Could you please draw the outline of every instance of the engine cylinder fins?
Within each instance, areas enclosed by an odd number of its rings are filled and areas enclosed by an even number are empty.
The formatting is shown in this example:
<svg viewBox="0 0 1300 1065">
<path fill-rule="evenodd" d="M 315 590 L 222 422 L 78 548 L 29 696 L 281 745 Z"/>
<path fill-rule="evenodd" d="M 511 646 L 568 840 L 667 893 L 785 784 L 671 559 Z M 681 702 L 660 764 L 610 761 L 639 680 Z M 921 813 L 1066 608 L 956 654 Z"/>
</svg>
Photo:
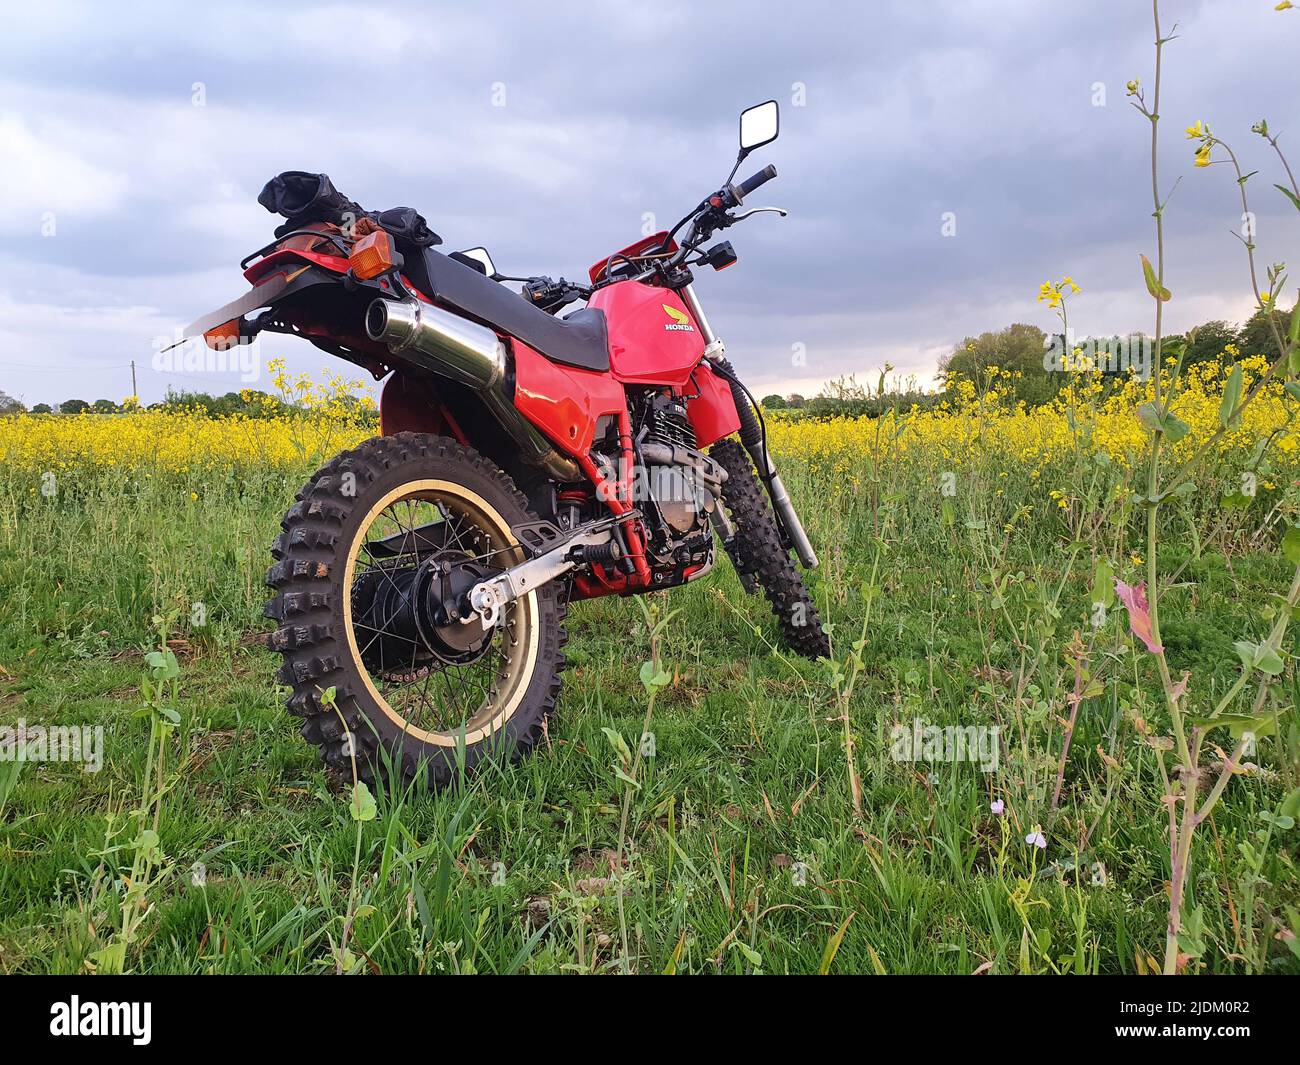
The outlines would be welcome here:
<svg viewBox="0 0 1300 1065">
<path fill-rule="evenodd" d="M 668 393 L 660 393 L 651 400 L 645 423 L 647 442 L 696 449 L 697 437 L 687 415 L 686 408 L 680 398 Z"/>
</svg>

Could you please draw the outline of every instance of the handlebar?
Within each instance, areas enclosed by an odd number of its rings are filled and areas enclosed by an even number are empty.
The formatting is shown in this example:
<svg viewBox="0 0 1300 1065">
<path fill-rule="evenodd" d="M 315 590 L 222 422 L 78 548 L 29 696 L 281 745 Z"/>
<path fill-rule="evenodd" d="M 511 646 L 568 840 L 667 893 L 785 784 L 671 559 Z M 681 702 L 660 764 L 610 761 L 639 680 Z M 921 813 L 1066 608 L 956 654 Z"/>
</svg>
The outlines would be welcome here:
<svg viewBox="0 0 1300 1065">
<path fill-rule="evenodd" d="M 716 231 L 759 212 L 752 210 L 735 216 L 729 210 L 740 205 L 746 196 L 777 176 L 777 168 L 771 164 L 738 184 L 729 184 L 707 197 L 668 232 L 661 247 L 666 250 L 683 227 L 690 226 L 675 253 L 666 259 L 659 259 L 654 266 L 639 276 L 649 276 L 657 270 L 673 269 L 679 266 Z M 764 208 L 778 213 L 784 215 L 784 211 L 777 208 Z"/>
<path fill-rule="evenodd" d="M 737 205 L 742 203 L 745 197 L 770 180 L 777 176 L 777 171 L 774 165 L 769 165 L 739 184 L 731 186 L 731 191 Z"/>
</svg>

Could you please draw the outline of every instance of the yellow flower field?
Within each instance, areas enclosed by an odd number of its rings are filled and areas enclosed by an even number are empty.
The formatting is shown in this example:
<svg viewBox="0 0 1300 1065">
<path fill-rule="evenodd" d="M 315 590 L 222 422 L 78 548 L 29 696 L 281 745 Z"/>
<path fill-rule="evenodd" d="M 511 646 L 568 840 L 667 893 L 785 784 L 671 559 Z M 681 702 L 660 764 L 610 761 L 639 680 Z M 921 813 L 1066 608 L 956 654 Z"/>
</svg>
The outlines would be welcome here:
<svg viewBox="0 0 1300 1065">
<path fill-rule="evenodd" d="M 926 412 L 915 408 L 888 413 L 879 419 L 862 418 L 827 421 L 769 419 L 775 452 L 806 457 L 812 471 L 852 479 L 863 471 L 864 459 L 964 469 L 989 462 L 1000 471 L 1017 468 L 1032 481 L 1080 455 L 1103 454 L 1121 470 L 1132 471 L 1141 461 L 1151 437 L 1136 415 L 1139 406 L 1153 397 L 1154 383 L 1132 380 L 1107 396 L 1100 374 L 1081 374 L 1071 389 L 1052 403 L 1034 409 L 1011 403 L 997 386 L 1001 374 L 993 371 L 993 386 L 980 393 L 968 382 L 960 382 L 954 399 Z M 1210 472 L 1236 472 L 1250 457 L 1258 441 L 1267 438 L 1273 466 L 1294 476 L 1300 466 L 1300 430 L 1292 422 L 1300 407 L 1275 379 L 1246 408 L 1238 426 L 1214 440 L 1209 458 Z M 1173 462 L 1186 460 L 1218 431 L 1225 367 L 1217 361 L 1198 364 L 1182 376 L 1173 410 L 1189 426 L 1188 434 L 1171 447 Z M 1268 361 L 1258 357 L 1242 360 L 1244 395 L 1268 370 Z"/>
<path fill-rule="evenodd" d="M 186 477 L 259 470 L 284 471 L 301 467 L 306 459 L 321 457 L 353 445 L 373 433 L 362 424 L 322 414 L 287 418 L 257 419 L 239 415 L 215 419 L 202 414 L 155 410 L 113 415 L 20 415 L 0 420 L 0 459 L 11 477 L 50 472 L 92 476 L 114 471 L 127 476 Z"/>
<path fill-rule="evenodd" d="M 1004 373 L 993 371 L 991 384 L 980 392 L 965 381 L 938 408 L 893 410 L 879 419 L 850 418 L 821 421 L 775 416 L 768 419 L 774 452 L 805 466 L 808 474 L 834 490 L 854 492 L 871 470 L 894 466 L 919 477 L 941 467 L 965 471 L 977 466 L 1012 481 L 1015 495 L 1033 494 L 1033 486 L 1080 457 L 1103 454 L 1123 472 L 1140 462 L 1150 436 L 1134 412 L 1152 395 L 1152 383 L 1133 380 L 1107 396 L 1099 375 L 1082 374 L 1054 403 L 1032 409 L 1009 402 Z M 332 400 L 286 416 L 212 418 L 197 412 L 145 410 L 115 415 L 18 415 L 0 419 L 0 478 L 15 488 L 24 481 L 33 493 L 49 471 L 64 481 L 106 484 L 109 479 L 153 479 L 190 484 L 231 477 L 298 476 L 375 432 L 374 422 L 353 416 Z M 1300 465 L 1300 438 L 1291 421 L 1299 406 L 1275 380 L 1248 407 L 1239 427 L 1224 433 L 1213 445 L 1209 471 L 1234 475 L 1249 459 L 1258 441 L 1266 439 L 1274 480 L 1292 479 Z M 1189 456 L 1218 431 L 1224 366 L 1212 361 L 1200 364 L 1182 376 L 1174 410 L 1190 429 L 1171 449 L 1175 463 Z M 1242 360 L 1246 391 L 1268 368 L 1263 358 Z"/>
</svg>

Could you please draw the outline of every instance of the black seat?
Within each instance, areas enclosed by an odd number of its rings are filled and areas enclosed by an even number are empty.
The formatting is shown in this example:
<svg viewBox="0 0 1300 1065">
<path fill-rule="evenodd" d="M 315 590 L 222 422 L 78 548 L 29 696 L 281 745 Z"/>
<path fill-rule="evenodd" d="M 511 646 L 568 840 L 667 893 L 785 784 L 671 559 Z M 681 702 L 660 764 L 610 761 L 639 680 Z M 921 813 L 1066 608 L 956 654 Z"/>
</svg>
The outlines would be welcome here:
<svg viewBox="0 0 1300 1065">
<path fill-rule="evenodd" d="M 610 365 L 605 314 L 597 309 L 585 308 L 560 319 L 539 309 L 512 290 L 448 256 L 427 247 L 421 254 L 408 254 L 404 273 L 428 296 L 452 309 L 483 322 L 527 344 L 554 362 L 589 370 L 607 372 Z"/>
</svg>

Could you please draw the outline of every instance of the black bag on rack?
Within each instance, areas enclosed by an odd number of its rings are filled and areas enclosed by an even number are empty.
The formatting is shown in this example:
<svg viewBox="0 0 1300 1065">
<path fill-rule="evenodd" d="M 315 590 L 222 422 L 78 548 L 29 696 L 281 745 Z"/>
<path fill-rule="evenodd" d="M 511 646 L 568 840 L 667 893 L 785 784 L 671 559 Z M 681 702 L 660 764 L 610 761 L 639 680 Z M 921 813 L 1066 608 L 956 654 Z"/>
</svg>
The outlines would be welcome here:
<svg viewBox="0 0 1300 1065">
<path fill-rule="evenodd" d="M 283 216 L 288 220 L 274 231 L 277 237 L 313 223 L 327 222 L 347 228 L 362 218 L 369 218 L 394 236 L 400 247 L 403 243 L 416 248 L 424 248 L 441 243 L 441 238 L 429 228 L 424 218 L 411 207 L 397 207 L 378 213 L 366 210 L 337 191 L 327 175 L 287 170 L 267 182 L 258 197 L 258 202 L 270 212 Z"/>
<path fill-rule="evenodd" d="M 400 248 L 404 242 L 419 248 L 426 248 L 442 243 L 441 238 L 429 228 L 425 219 L 413 207 L 396 207 L 381 212 L 376 219 L 380 226 L 394 236 Z"/>
</svg>

